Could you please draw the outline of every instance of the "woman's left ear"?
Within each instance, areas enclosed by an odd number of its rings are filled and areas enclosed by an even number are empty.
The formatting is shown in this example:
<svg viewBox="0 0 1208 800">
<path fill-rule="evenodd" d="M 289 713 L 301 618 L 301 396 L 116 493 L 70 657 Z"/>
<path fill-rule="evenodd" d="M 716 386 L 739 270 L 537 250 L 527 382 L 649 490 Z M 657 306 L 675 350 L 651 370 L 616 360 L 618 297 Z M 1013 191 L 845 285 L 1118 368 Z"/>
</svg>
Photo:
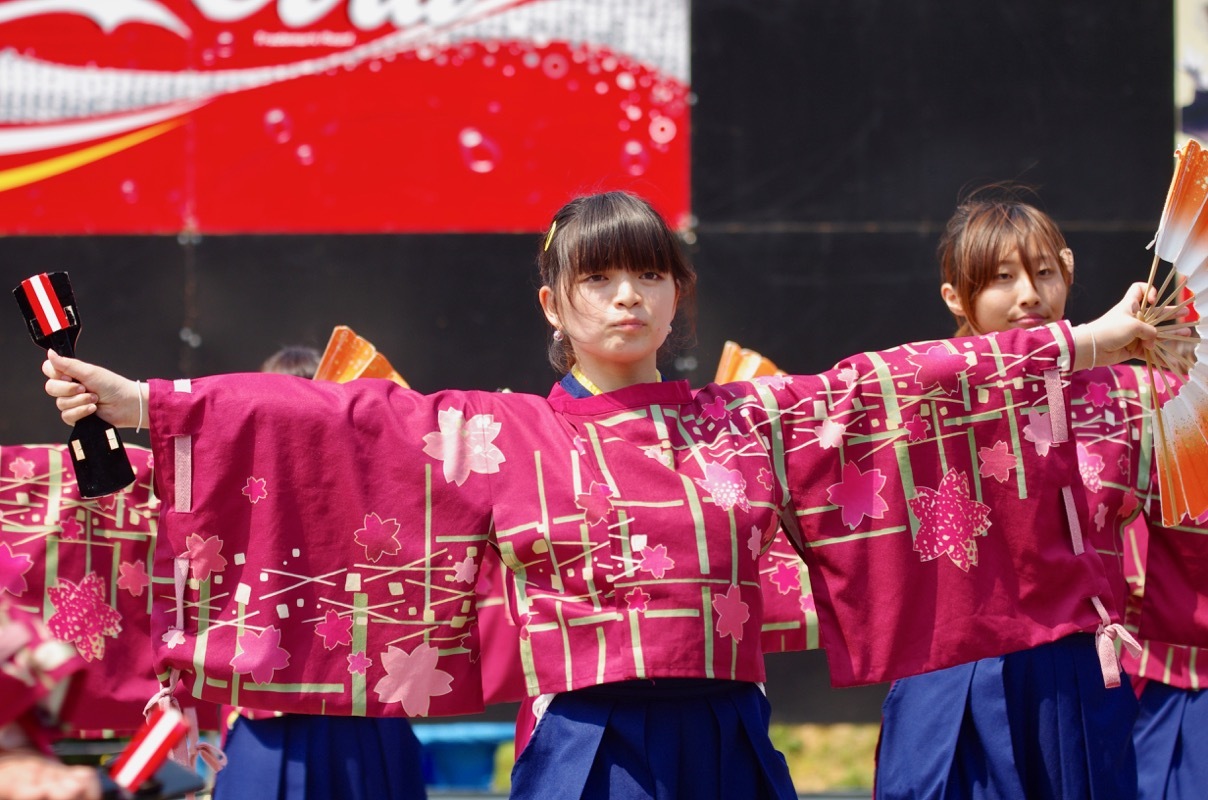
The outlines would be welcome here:
<svg viewBox="0 0 1208 800">
<path fill-rule="evenodd" d="M 1068 275 L 1072 278 L 1075 266 L 1073 253 L 1071 249 L 1067 247 L 1062 249 L 1059 253 L 1059 257 L 1066 268 Z"/>
<path fill-rule="evenodd" d="M 542 285 L 539 290 L 539 302 L 542 308 L 544 314 L 551 326 L 556 329 L 560 329 L 560 322 L 556 307 L 555 307 L 553 290 L 548 286 Z"/>
<path fill-rule="evenodd" d="M 941 287 L 941 297 L 953 315 L 959 318 L 963 318 L 967 316 L 964 307 L 956 290 L 951 283 L 945 282 Z"/>
</svg>

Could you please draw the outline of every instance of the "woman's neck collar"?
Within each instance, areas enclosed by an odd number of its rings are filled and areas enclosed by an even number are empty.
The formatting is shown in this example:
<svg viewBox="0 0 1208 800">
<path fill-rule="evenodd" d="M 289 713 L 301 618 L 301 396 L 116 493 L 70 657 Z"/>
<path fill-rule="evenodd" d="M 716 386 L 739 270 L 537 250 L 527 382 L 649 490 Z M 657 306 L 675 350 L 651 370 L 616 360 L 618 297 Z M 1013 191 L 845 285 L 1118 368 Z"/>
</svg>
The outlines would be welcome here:
<svg viewBox="0 0 1208 800">
<path fill-rule="evenodd" d="M 637 372 L 620 375 L 604 375 L 596 374 L 594 380 L 582 369 L 581 364 L 577 363 L 572 366 L 570 374 L 580 385 L 592 395 L 596 395 L 617 390 L 641 383 L 662 382 L 661 374 L 656 368 L 648 379 L 642 379 L 641 374 Z"/>
</svg>

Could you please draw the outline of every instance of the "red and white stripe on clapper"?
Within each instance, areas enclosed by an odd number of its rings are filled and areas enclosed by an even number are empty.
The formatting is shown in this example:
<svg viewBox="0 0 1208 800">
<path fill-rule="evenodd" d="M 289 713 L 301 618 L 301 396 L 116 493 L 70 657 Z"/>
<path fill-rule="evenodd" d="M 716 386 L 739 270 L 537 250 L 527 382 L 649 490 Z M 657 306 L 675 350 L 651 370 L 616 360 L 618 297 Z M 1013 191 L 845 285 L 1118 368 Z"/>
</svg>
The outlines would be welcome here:
<svg viewBox="0 0 1208 800">
<path fill-rule="evenodd" d="M 46 272 L 23 280 L 21 285 L 37 319 L 43 335 L 47 336 L 59 330 L 65 329 L 69 325 L 66 314 L 54 290 Z"/>
<path fill-rule="evenodd" d="M 174 747 L 189 732 L 189 724 L 182 713 L 174 708 L 157 708 L 135 735 L 109 771 L 113 781 L 127 791 L 132 793 L 161 766 Z"/>
</svg>

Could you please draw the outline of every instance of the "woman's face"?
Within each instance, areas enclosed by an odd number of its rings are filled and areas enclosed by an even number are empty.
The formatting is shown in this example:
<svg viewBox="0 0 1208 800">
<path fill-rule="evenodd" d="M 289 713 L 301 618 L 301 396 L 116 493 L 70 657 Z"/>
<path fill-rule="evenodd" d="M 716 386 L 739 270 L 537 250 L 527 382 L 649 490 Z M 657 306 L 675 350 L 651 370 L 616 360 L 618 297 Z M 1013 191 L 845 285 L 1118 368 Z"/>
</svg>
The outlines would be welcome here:
<svg viewBox="0 0 1208 800">
<path fill-rule="evenodd" d="M 548 320 L 568 338 L 582 367 L 588 371 L 594 366 L 612 369 L 617 367 L 654 366 L 659 349 L 667 337 L 676 311 L 677 289 L 672 276 L 651 270 L 617 268 L 577 276 L 559 303 L 553 303 L 553 289 L 542 286 L 540 298 Z"/>
<path fill-rule="evenodd" d="M 1017 328 L 1031 328 L 1063 319 L 1068 292 L 1068 287 L 1056 255 L 1039 250 L 1032 254 L 1033 273 L 1029 275 L 1018 248 L 1012 248 L 1001 259 L 989 282 L 973 299 L 972 315 L 964 313 L 949 284 L 945 284 L 944 299 L 955 313 L 969 318 L 977 333 L 999 332 Z M 1072 274 L 1072 257 L 1068 257 L 1067 268 Z"/>
</svg>

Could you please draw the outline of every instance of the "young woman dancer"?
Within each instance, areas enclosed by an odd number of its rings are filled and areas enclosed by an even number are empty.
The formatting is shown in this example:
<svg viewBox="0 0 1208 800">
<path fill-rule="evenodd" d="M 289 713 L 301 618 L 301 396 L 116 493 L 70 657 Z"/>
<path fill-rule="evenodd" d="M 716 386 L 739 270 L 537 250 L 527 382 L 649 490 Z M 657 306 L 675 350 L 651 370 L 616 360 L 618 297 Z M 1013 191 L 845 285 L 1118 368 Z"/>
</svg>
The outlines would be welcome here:
<svg viewBox="0 0 1208 800">
<path fill-rule="evenodd" d="M 1106 688 L 1095 637 L 1082 632 L 1042 646 L 897 681 L 885 700 L 876 774 L 876 798 L 1134 798 L 1137 791 L 1137 766 L 1131 737 L 1138 706 L 1125 674 L 1116 688 Z M 977 190 L 957 207 L 939 244 L 943 298 L 958 324 L 958 335 L 1005 332 L 1062 321 L 1074 270 L 1074 257 L 1053 219 L 1024 200 L 1024 189 L 1004 184 Z M 1071 422 L 1083 478 L 1082 486 L 1092 518 L 1087 531 L 1087 549 L 1099 553 L 1113 590 L 1102 598 L 1105 618 L 1122 619 L 1127 595 L 1123 565 L 1123 530 L 1142 511 L 1142 502 L 1152 490 L 1148 434 L 1142 430 L 1148 385 L 1138 367 L 1118 366 L 1087 370 L 1072 377 Z"/>
<path fill-rule="evenodd" d="M 795 798 L 784 759 L 770 744 L 762 658 L 759 554 L 781 523 L 808 559 L 832 674 L 840 684 L 877 680 L 1037 644 L 1097 622 L 1088 598 L 1106 590 L 1100 565 L 1071 549 L 1061 487 L 1078 478 L 1073 449 L 1054 435 L 1043 459 L 1018 450 L 1018 430 L 1063 415 L 1059 370 L 1123 360 L 1156 335 L 1132 316 L 1143 292 L 1139 285 L 1096 322 L 918 345 L 854 357 L 819 376 L 781 376 L 690 391 L 684 382 L 661 382 L 656 362 L 678 313 L 689 310 L 696 278 L 666 223 L 642 199 L 613 192 L 576 199 L 558 211 L 540 245 L 541 305 L 553 331 L 551 349 L 569 371 L 548 397 L 458 390 L 425 395 L 373 380 L 332 387 L 281 376 L 240 375 L 142 385 L 90 364 L 48 355 L 46 385 L 68 424 L 94 411 L 117 425 L 150 424 L 164 506 L 157 573 L 176 576 L 159 657 L 202 697 L 264 693 L 283 711 L 411 715 L 471 711 L 480 702 L 472 582 L 484 547 L 496 547 L 512 576 L 528 690 L 543 713 L 513 772 L 513 797 Z M 979 478 L 971 445 L 1005 443 L 1016 451 L 1010 485 Z M 347 658 L 307 658 L 317 637 L 338 642 Z M 1025 571 L 1037 581 L 1006 585 L 994 575 Z M 305 615 L 286 602 L 291 586 Z M 1047 520 L 1019 531 L 1021 518 Z M 1069 602 L 1071 584 L 1086 591 Z"/>
</svg>

